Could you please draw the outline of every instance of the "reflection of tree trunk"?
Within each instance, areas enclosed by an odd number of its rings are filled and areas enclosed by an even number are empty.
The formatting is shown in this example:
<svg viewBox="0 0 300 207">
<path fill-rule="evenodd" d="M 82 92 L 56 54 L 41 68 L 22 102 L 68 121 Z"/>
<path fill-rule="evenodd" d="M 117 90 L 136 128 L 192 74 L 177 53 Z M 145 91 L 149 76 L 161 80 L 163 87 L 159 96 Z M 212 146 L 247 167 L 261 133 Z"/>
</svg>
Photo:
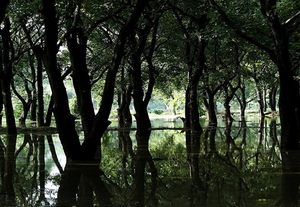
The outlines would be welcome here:
<svg viewBox="0 0 300 207">
<path fill-rule="evenodd" d="M 45 171 L 45 142 L 44 140 L 45 136 L 41 135 L 42 136 L 38 136 L 38 140 L 39 158 L 38 156 L 39 162 L 39 184 L 40 190 L 39 201 L 38 199 L 37 203 L 45 202 L 46 204 L 50 204 L 46 201 L 45 192 L 45 176 L 46 178 Z"/>
<path fill-rule="evenodd" d="M 25 133 L 24 136 L 22 145 L 16 150 L 15 154 L 16 158 L 23 149 L 24 149 L 27 144 L 28 142 L 29 144 L 29 150 L 28 148 L 27 152 L 30 152 L 30 144 L 31 138 L 29 133 Z M 32 155 L 28 153 L 27 160 L 31 159 L 29 157 Z M 27 164 L 29 164 L 28 161 Z"/>
<path fill-rule="evenodd" d="M 257 145 L 256 160 L 256 166 L 258 169 L 259 161 L 260 149 L 262 146 L 263 137 L 264 133 L 265 122 L 265 118 L 263 117 L 261 117 L 260 120 L 260 125 L 258 131 L 258 141 Z"/>
<path fill-rule="evenodd" d="M 287 207 L 298 206 L 298 201 L 299 195 L 298 191 L 300 183 L 300 174 L 299 176 L 300 167 L 299 162 L 300 164 L 300 152 L 299 150 L 291 151 L 287 151 L 283 150 L 281 151 L 282 161 L 282 169 L 281 198 L 277 203 L 276 207 L 277 206 Z"/>
<path fill-rule="evenodd" d="M 247 131 L 247 123 L 245 119 L 245 117 L 242 117 L 240 124 L 240 125 L 242 140 L 241 144 L 246 145 Z"/>
<path fill-rule="evenodd" d="M 226 122 L 225 134 L 227 147 L 227 151 L 226 153 L 229 158 L 230 156 L 234 151 L 237 148 L 235 142 L 232 137 L 231 134 L 232 128 L 231 130 L 232 126 L 232 122 Z"/>
<path fill-rule="evenodd" d="M 95 166 L 91 165 L 88 170 L 85 169 L 82 175 L 81 180 L 81 186 L 84 186 L 85 189 L 80 189 L 85 191 L 89 194 L 86 195 L 89 197 L 84 197 L 80 202 L 85 201 L 83 202 L 89 203 L 88 198 L 93 199 L 94 193 L 95 195 L 96 201 L 98 202 L 100 206 L 112 206 L 111 200 L 110 200 L 112 196 L 108 190 L 105 184 L 100 177 L 103 173 L 99 168 L 99 166 Z M 77 205 L 84 207 L 89 206 L 84 203 L 83 204 L 85 205 Z M 90 206 L 93 206 L 92 202 L 90 202 L 92 205 Z"/>
<path fill-rule="evenodd" d="M 127 87 L 129 88 L 123 87 L 122 86 L 122 91 L 120 95 L 119 93 L 118 100 L 119 107 L 118 112 L 118 117 L 119 129 L 118 134 L 120 145 L 121 150 L 122 149 L 123 153 L 122 164 L 123 162 L 123 167 L 125 167 L 126 160 L 129 153 L 132 157 L 133 156 L 132 145 L 132 141 L 130 135 L 130 130 L 132 123 L 132 117 L 130 111 L 131 96 L 132 90 L 132 86 Z M 121 77 L 123 80 L 124 76 L 124 68 L 122 68 L 122 73 Z"/>
<path fill-rule="evenodd" d="M 121 141 L 121 149 L 123 154 L 122 155 L 122 165 L 123 169 L 126 169 L 127 167 L 128 158 L 129 154 L 133 159 L 135 156 L 132 147 L 132 141 L 130 135 L 130 130 L 121 130 L 118 132 L 118 136 Z M 128 176 L 127 173 L 124 173 L 123 175 L 124 181 L 126 186 L 129 186 L 128 180 Z M 129 167 L 132 168 L 132 166 Z"/>
<path fill-rule="evenodd" d="M 6 205 L 4 206 L 16 206 L 15 194 L 14 189 L 13 180 L 15 173 L 15 159 L 16 139 L 16 135 L 7 135 L 7 142 L 5 158 L 5 171 L 3 183 L 2 188 L 2 194 L 3 192 L 6 196 Z"/>
<path fill-rule="evenodd" d="M 156 206 L 157 202 L 155 195 L 157 187 L 157 171 L 148 148 L 148 142 L 144 142 L 138 141 L 136 156 L 135 171 L 135 196 L 134 198 L 135 206 L 139 207 L 143 207 L 146 206 L 145 197 L 145 171 L 146 163 L 148 162 L 149 164 L 151 176 L 151 191 L 149 196 L 149 200 L 150 200 L 155 204 L 152 206 Z M 139 139 L 137 137 L 137 140 L 145 140 L 145 138 Z"/>
<path fill-rule="evenodd" d="M 139 149 L 145 147 L 138 147 L 138 149 L 136 155 L 135 175 L 135 199 L 134 197 L 135 205 L 137 207 L 144 207 L 145 205 L 145 168 L 147 160 L 147 159 L 151 159 L 149 158 L 149 154 L 147 152 L 148 149 Z"/>
<path fill-rule="evenodd" d="M 154 162 L 151 155 L 150 156 L 150 151 L 149 153 L 150 157 L 149 155 L 148 163 L 150 168 L 151 176 L 151 186 L 150 191 L 149 200 L 153 201 L 152 202 L 151 206 L 160 206 L 158 205 L 159 203 L 157 197 L 156 199 L 157 182 L 158 175 L 157 170 L 155 166 Z"/>
<path fill-rule="evenodd" d="M 200 143 L 200 135 L 198 134 L 189 133 L 187 130 L 186 135 L 186 136 L 190 136 L 188 140 L 191 140 L 190 146 L 187 146 L 187 154 L 190 171 L 190 176 L 192 180 L 190 191 L 190 204 L 192 207 L 195 203 L 199 203 L 200 206 L 206 206 L 207 198 L 206 187 L 200 177 L 199 161 Z"/>
<path fill-rule="evenodd" d="M 270 134 L 269 132 L 270 136 L 269 137 L 271 138 L 273 142 L 272 145 L 272 150 L 273 148 L 275 153 L 275 146 L 279 146 L 279 142 L 277 136 L 277 126 L 276 119 L 271 119 L 270 128 Z"/>
<path fill-rule="evenodd" d="M 67 162 L 64 172 L 61 178 L 60 185 L 57 196 L 57 202 L 56 207 L 62 206 L 60 207 L 67 206 L 75 206 L 77 201 L 76 196 L 77 193 L 81 175 L 80 165 L 76 165 L 76 163 L 72 164 L 74 163 Z"/>
<path fill-rule="evenodd" d="M 97 201 L 100 206 L 112 206 L 110 199 L 112 195 L 108 191 L 104 183 L 101 179 L 103 172 L 99 168 L 99 163 L 93 162 L 89 163 L 67 162 L 64 172 L 62 175 L 60 185 L 58 192 L 57 202 L 56 206 L 84 206 L 84 207 L 92 205 L 94 200 L 92 195 L 95 194 Z"/>
<path fill-rule="evenodd" d="M 49 147 L 52 157 L 52 158 L 58 169 L 60 173 L 63 173 L 63 170 L 58 159 L 57 154 L 55 150 L 55 147 L 53 142 L 52 135 L 47 135 L 47 138 Z"/>
</svg>

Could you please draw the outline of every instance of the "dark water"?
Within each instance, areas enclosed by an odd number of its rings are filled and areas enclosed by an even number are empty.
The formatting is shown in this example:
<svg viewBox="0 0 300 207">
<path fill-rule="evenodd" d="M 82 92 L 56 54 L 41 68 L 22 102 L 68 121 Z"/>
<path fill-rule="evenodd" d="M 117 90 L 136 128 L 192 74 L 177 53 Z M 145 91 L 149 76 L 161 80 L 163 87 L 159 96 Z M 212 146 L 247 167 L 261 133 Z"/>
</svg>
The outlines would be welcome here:
<svg viewBox="0 0 300 207">
<path fill-rule="evenodd" d="M 102 160 L 100 166 L 96 163 L 67 163 L 57 135 L 29 134 L 21 134 L 16 137 L 16 146 L 12 145 L 14 139 L 1 134 L 1 161 L 0 165 L 1 173 L 1 183 L 0 206 L 147 206 L 267 206 L 298 206 L 299 178 L 299 152 L 281 152 L 279 147 L 280 129 L 276 121 L 266 120 L 262 122 L 256 118 L 247 120 L 246 125 L 235 121 L 231 127 L 220 122 L 218 128 L 205 128 L 196 151 L 187 154 L 185 134 L 182 130 L 152 130 L 148 148 L 138 146 L 135 140 L 135 130 L 129 133 L 133 146 L 119 142 L 120 135 L 118 131 L 108 131 L 102 141 Z M 152 127 L 182 127 L 182 123 L 178 121 L 155 120 Z"/>
</svg>

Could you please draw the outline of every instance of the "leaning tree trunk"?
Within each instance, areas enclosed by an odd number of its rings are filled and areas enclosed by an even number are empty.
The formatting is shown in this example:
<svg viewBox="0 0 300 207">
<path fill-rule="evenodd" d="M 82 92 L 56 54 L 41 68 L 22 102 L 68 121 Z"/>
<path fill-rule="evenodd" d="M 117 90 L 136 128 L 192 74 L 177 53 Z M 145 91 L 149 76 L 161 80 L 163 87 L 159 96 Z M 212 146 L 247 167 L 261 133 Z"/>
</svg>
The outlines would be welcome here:
<svg viewBox="0 0 300 207">
<path fill-rule="evenodd" d="M 58 30 L 56 13 L 55 4 L 55 0 L 42 0 L 44 10 L 45 38 L 45 48 L 43 58 L 44 63 L 45 67 L 49 80 L 53 96 L 55 108 L 53 110 L 56 122 L 56 124 L 59 136 L 61 142 L 66 155 L 68 159 L 79 159 L 80 151 L 80 143 L 79 138 L 75 129 L 75 117 L 71 115 L 68 103 L 68 98 L 67 94 L 60 71 L 57 65 L 57 58 L 56 56 L 58 51 L 57 47 L 58 37 Z"/>
</svg>

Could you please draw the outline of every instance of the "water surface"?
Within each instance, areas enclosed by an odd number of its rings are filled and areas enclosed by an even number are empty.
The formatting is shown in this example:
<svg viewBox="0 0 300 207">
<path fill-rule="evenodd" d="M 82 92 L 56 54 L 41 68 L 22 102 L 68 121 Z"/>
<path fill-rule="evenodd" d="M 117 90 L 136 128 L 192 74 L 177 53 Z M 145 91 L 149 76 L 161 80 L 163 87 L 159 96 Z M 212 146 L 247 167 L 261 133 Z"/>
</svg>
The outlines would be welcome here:
<svg viewBox="0 0 300 207">
<path fill-rule="evenodd" d="M 131 131 L 127 135 L 115 130 L 109 130 L 102 140 L 102 160 L 100 164 L 91 162 L 77 163 L 67 163 L 60 143 L 57 134 L 46 135 L 40 134 L 19 134 L 16 138 L 16 145 L 14 149 L 5 135 L 1 135 L 1 185 L 0 206 L 179 206 L 278 206 L 291 206 L 298 204 L 299 172 L 299 152 L 282 152 L 279 147 L 280 129 L 276 120 L 267 120 L 262 121 L 253 118 L 244 124 L 235 121 L 230 127 L 221 121 L 218 128 L 205 127 L 198 146 L 192 152 L 187 152 L 185 133 L 182 129 L 182 120 L 153 120 L 153 128 L 177 128 L 172 130 L 152 130 L 148 148 L 138 147 L 135 136 L 135 130 Z"/>
</svg>

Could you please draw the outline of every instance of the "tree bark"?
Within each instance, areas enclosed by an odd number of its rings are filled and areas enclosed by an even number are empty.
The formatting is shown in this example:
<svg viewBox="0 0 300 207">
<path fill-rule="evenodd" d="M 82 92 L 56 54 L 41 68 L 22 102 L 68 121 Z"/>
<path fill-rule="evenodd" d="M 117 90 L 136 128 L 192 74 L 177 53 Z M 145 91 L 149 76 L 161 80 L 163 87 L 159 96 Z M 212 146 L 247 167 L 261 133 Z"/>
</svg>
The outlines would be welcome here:
<svg viewBox="0 0 300 207">
<path fill-rule="evenodd" d="M 240 107 L 240 114 L 241 120 L 244 120 L 245 118 L 246 105 L 247 105 L 245 85 L 244 84 L 239 87 L 239 88 L 241 92 L 241 97 L 240 97 L 237 95 L 235 95 L 239 103 Z"/>
<path fill-rule="evenodd" d="M 68 159 L 79 159 L 80 154 L 80 145 L 79 138 L 75 129 L 75 118 L 70 113 L 68 102 L 68 98 L 64 84 L 59 70 L 57 64 L 57 57 L 56 57 L 58 50 L 57 41 L 58 43 L 58 30 L 55 6 L 55 0 L 43 0 L 43 10 L 45 29 L 45 48 L 43 58 L 44 63 L 49 80 L 53 96 L 55 108 L 53 109 L 60 140 L 64 149 L 66 155 Z"/>
<path fill-rule="evenodd" d="M 210 125 L 215 126 L 217 126 L 217 118 L 215 106 L 214 97 L 215 94 L 208 88 L 206 90 L 207 97 L 208 95 L 208 101 L 207 99 L 203 100 L 207 103 L 205 104 L 206 106 L 206 110 L 207 112 Z"/>
<path fill-rule="evenodd" d="M 272 112 L 276 112 L 276 104 L 277 106 L 276 101 L 277 88 L 278 87 L 275 86 L 271 87 L 271 88 L 269 92 L 269 102 L 270 108 Z"/>
<path fill-rule="evenodd" d="M 149 18 L 144 28 L 139 28 L 139 33 L 134 32 L 136 31 L 131 32 L 130 37 L 131 44 L 134 48 L 131 55 L 132 71 L 131 75 L 133 83 L 133 101 L 136 113 L 135 115 L 137 126 L 137 130 L 136 134 L 137 142 L 143 145 L 148 145 L 148 141 L 150 136 L 151 130 L 151 124 L 147 108 L 151 97 L 155 81 L 153 74 L 152 59 L 152 55 L 146 57 L 148 64 L 149 75 L 148 78 L 148 87 L 146 88 L 146 92 L 144 92 L 144 87 L 142 71 L 142 62 L 141 58 L 146 46 L 147 41 L 155 20 Z M 156 36 L 151 40 L 155 45 Z M 135 35 L 138 35 L 138 40 L 136 39 Z M 149 52 L 154 52 L 153 50 Z"/>
<path fill-rule="evenodd" d="M 0 62 L 0 70 L 1 84 L 3 99 L 5 110 L 7 126 L 7 133 L 10 134 L 16 134 L 17 132 L 14 113 L 11 97 L 11 89 L 10 91 L 11 81 L 13 76 L 12 72 L 13 68 L 12 64 L 14 60 L 11 58 L 14 58 L 14 49 L 11 41 L 10 34 L 10 23 L 9 19 L 5 19 L 5 27 L 1 30 L 1 34 L 3 47 L 2 54 L 0 54 L 1 57 Z"/>
<path fill-rule="evenodd" d="M 6 9 L 9 3 L 9 0 L 1 0 L 0 3 L 0 24 L 1 24 L 4 18 L 6 13 Z"/>
<path fill-rule="evenodd" d="M 68 22 L 73 23 L 67 26 L 68 30 L 66 35 L 67 39 L 67 43 L 68 49 L 70 53 L 71 66 L 72 70 L 72 78 L 75 91 L 82 125 L 84 134 L 85 137 L 89 137 L 92 130 L 93 125 L 95 116 L 91 94 L 91 83 L 88 69 L 86 59 L 87 48 L 88 36 L 85 32 L 83 28 L 83 23 L 81 20 L 81 9 L 77 9 L 82 7 L 80 0 L 77 6 L 75 6 L 71 3 L 70 10 L 73 10 L 72 14 L 77 14 L 72 17 L 67 15 Z"/>
</svg>

